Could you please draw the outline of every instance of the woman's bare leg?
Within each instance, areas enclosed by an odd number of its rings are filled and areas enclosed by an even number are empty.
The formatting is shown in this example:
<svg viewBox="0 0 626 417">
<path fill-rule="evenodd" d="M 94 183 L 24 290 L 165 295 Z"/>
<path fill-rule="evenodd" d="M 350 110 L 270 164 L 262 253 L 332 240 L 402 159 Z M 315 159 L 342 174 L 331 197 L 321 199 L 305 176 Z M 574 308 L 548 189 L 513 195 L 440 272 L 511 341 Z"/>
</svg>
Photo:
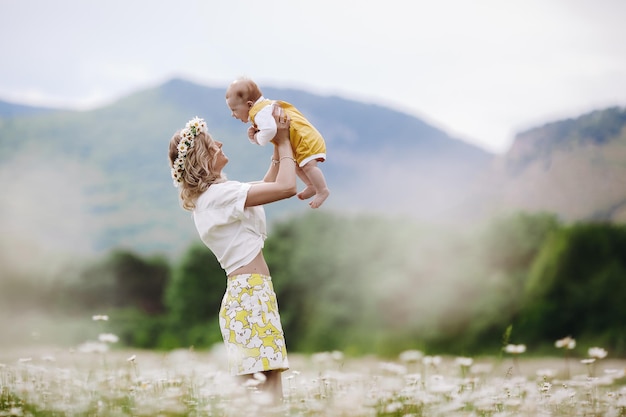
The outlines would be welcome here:
<svg viewBox="0 0 626 417">
<path fill-rule="evenodd" d="M 271 370 L 273 371 L 264 371 L 260 373 L 265 377 L 265 381 L 262 381 L 263 377 L 257 374 L 242 375 L 241 377 L 242 384 L 246 385 L 251 380 L 256 380 L 254 385 L 259 391 L 270 394 L 274 404 L 281 404 L 283 399 L 282 376 L 282 371 Z"/>
<path fill-rule="evenodd" d="M 282 371 L 275 371 L 268 371 L 264 372 L 266 379 L 265 383 L 261 386 L 263 391 L 271 394 L 276 404 L 280 404 L 282 402 L 283 398 L 282 375 Z"/>
</svg>

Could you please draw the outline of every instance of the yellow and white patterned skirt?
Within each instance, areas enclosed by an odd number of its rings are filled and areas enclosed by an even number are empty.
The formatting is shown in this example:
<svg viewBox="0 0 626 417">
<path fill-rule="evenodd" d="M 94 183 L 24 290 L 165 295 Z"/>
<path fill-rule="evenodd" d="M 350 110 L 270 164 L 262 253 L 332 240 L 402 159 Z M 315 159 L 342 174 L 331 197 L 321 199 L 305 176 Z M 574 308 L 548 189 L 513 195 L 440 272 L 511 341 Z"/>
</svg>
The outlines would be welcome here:
<svg viewBox="0 0 626 417">
<path fill-rule="evenodd" d="M 258 274 L 242 274 L 228 277 L 226 292 L 222 301 L 219 317 L 220 328 L 227 349 L 230 374 L 235 375 L 243 375 L 272 370 L 287 370 L 289 367 L 284 336 L 280 319 L 277 301 L 270 276 Z"/>
</svg>

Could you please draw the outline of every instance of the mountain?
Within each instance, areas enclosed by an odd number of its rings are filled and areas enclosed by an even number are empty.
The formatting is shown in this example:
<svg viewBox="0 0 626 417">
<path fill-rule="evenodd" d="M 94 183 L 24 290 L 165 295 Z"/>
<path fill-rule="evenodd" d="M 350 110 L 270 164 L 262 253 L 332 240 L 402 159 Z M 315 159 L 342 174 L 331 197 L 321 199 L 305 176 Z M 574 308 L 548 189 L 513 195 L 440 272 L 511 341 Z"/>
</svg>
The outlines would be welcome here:
<svg viewBox="0 0 626 417">
<path fill-rule="evenodd" d="M 11 117 L 38 114 L 55 111 L 55 110 L 51 108 L 30 106 L 17 104 L 4 101 L 0 100 L 0 118 L 4 118 Z"/>
<path fill-rule="evenodd" d="M 75 251 L 100 251 L 119 246 L 150 252 L 175 253 L 198 239 L 189 214 L 180 208 L 176 189 L 172 187 L 166 153 L 170 136 L 195 115 L 205 118 L 213 136 L 224 143 L 224 149 L 231 160 L 226 170 L 229 178 L 247 181 L 261 179 L 268 166 L 272 148 L 251 145 L 246 136 L 246 126 L 231 117 L 224 98 L 225 88 L 209 87 L 174 78 L 165 84 L 130 95 L 102 108 L 89 111 L 32 111 L 16 106 L 5 111 L 0 118 L 0 178 L 5 186 L 6 203 L 0 210 L 0 221 L 5 233 L 0 245 L 7 255 L 31 250 L 29 245 Z M 472 204 L 472 196 L 477 183 L 494 158 L 492 154 L 453 137 L 415 117 L 374 104 L 367 104 L 335 96 L 322 96 L 295 90 L 266 87 L 265 97 L 292 102 L 316 125 L 327 141 L 328 160 L 321 165 L 332 193 L 321 210 L 336 212 L 370 212 L 388 215 L 408 215 L 423 221 L 436 222 L 463 219 Z M 307 203 L 292 199 L 267 206 L 269 222 L 309 210 Z"/>
<path fill-rule="evenodd" d="M 496 191 L 492 193 L 490 212 L 518 210 L 557 212 L 564 221 L 588 220 L 616 222 L 626 222 L 626 108 L 612 107 L 582 115 L 578 117 L 549 123 L 520 133 L 516 136 L 512 146 L 506 154 L 494 158 L 485 187 Z"/>
<path fill-rule="evenodd" d="M 176 254 L 198 239 L 189 214 L 180 207 L 169 173 L 166 151 L 171 135 L 195 115 L 205 118 L 213 137 L 222 141 L 230 162 L 226 170 L 229 178 L 250 181 L 262 178 L 269 164 L 271 149 L 250 144 L 246 137 L 246 126 L 231 117 L 224 98 L 225 89 L 204 86 L 176 78 L 159 86 L 137 92 L 104 107 L 88 111 L 52 110 L 3 103 L 0 107 L 0 180 L 4 186 L 3 203 L 0 207 L 0 262 L 7 259 L 27 262 L 60 251 L 75 253 L 96 253 L 120 246 L 140 251 Z M 507 153 L 496 156 L 454 137 L 416 117 L 374 104 L 359 102 L 335 96 L 322 96 L 297 90 L 266 87 L 265 97 L 292 102 L 316 125 L 327 141 L 328 160 L 321 165 L 332 193 L 320 210 L 341 213 L 365 213 L 408 217 L 428 224 L 452 226 L 471 224 L 508 211 L 551 211 L 567 221 L 588 220 L 626 222 L 626 110 L 614 107 L 554 122 L 519 133 Z M 266 206 L 269 224 L 310 210 L 307 204 L 294 198 Z"/>
</svg>

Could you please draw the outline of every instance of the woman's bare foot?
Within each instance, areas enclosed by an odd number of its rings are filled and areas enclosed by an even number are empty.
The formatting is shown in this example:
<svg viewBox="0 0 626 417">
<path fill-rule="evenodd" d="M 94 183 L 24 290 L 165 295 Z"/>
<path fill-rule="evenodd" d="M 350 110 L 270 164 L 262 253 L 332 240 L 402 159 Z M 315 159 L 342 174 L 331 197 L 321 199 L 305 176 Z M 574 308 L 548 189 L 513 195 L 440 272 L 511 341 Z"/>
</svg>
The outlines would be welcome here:
<svg viewBox="0 0 626 417">
<path fill-rule="evenodd" d="M 302 200 L 304 200 L 308 199 L 312 197 L 317 194 L 316 193 L 315 188 L 312 186 L 307 186 L 306 188 L 297 194 L 298 198 Z"/>
<path fill-rule="evenodd" d="M 311 208 L 319 208 L 328 197 L 330 193 L 328 189 L 326 188 L 321 191 L 316 193 L 314 198 L 309 204 Z"/>
</svg>

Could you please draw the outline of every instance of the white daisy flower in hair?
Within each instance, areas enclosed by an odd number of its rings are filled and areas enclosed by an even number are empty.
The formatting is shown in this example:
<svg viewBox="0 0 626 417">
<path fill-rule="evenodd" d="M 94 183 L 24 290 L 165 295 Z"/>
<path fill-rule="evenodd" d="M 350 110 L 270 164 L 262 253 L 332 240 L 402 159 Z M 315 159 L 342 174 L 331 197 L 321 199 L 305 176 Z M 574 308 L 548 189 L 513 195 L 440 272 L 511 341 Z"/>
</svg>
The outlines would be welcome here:
<svg viewBox="0 0 626 417">
<path fill-rule="evenodd" d="M 186 142 L 181 140 L 179 143 L 177 148 L 180 156 L 180 153 L 186 154 L 189 148 Z"/>
<path fill-rule="evenodd" d="M 189 150 L 194 147 L 195 137 L 201 132 L 207 133 L 207 126 L 204 120 L 196 116 L 187 122 L 184 129 L 183 128 L 180 132 L 181 139 L 177 147 L 178 155 L 173 164 L 171 175 L 174 180 L 174 184 L 177 188 L 182 180 L 182 174 L 184 170 L 184 161 Z"/>
</svg>

